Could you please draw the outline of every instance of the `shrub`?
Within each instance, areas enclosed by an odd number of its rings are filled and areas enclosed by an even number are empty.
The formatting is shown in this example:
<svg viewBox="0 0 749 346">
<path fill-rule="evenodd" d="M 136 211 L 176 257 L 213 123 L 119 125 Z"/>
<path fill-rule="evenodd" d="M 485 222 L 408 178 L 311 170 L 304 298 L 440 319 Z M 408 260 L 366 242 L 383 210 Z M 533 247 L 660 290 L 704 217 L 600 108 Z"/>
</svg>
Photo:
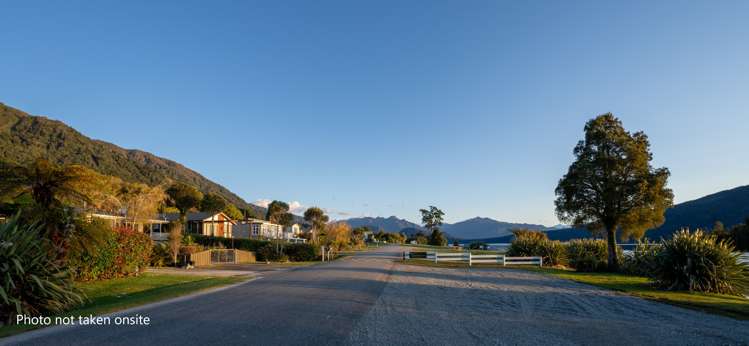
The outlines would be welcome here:
<svg viewBox="0 0 749 346">
<path fill-rule="evenodd" d="M 568 242 L 567 247 L 567 257 L 569 265 L 579 271 L 584 272 L 603 271 L 607 270 L 608 256 L 607 241 L 599 239 L 575 239 Z M 621 248 L 617 247 L 617 256 L 622 257 Z"/>
<path fill-rule="evenodd" d="M 77 248 L 72 251 L 67 263 L 75 279 L 84 281 L 113 278 L 137 274 L 149 265 L 152 248 L 151 238 L 144 233 L 125 228 L 120 228 L 113 230 L 105 223 L 95 221 L 90 223 L 82 222 L 77 226 L 85 228 L 87 232 L 100 233 L 101 240 L 91 246 Z"/>
<path fill-rule="evenodd" d="M 276 245 L 272 244 L 267 244 L 260 248 L 256 251 L 257 259 L 261 261 L 266 261 L 285 262 L 289 260 L 289 257 L 281 252 L 278 251 Z"/>
<path fill-rule="evenodd" d="M 170 250 L 167 244 L 163 243 L 154 243 L 150 258 L 150 265 L 154 267 L 161 267 L 173 264 L 173 258 Z"/>
<path fill-rule="evenodd" d="M 749 267 L 739 262 L 739 254 L 734 252 L 734 247 L 727 241 L 717 241 L 714 235 L 710 235 L 698 230 L 691 234 L 688 230 L 683 230 L 676 233 L 670 239 L 662 241 L 662 248 L 656 256 L 656 266 L 653 276 L 659 286 L 672 290 L 683 290 L 741 295 L 749 288 Z"/>
<path fill-rule="evenodd" d="M 196 235 L 190 235 L 194 240 L 195 243 L 211 248 L 222 247 L 232 247 L 236 249 L 257 252 L 262 247 L 270 242 L 266 240 L 261 240 L 242 238 L 234 238 L 236 239 L 218 237 L 201 235 Z"/>
<path fill-rule="evenodd" d="M 564 244 L 558 241 L 552 241 L 547 238 L 546 234 L 538 231 L 521 230 L 513 231 L 515 237 L 507 251 L 507 256 L 539 256 L 543 258 L 543 263 L 550 266 L 564 264 L 566 263 L 566 250 Z"/>
<path fill-rule="evenodd" d="M 515 237 L 507 251 L 507 256 L 540 256 L 542 245 L 548 239 L 544 233 L 533 231 L 520 230 L 516 231 L 512 231 Z"/>
<path fill-rule="evenodd" d="M 69 273 L 55 262 L 52 255 L 54 253 L 49 243 L 38 236 L 41 232 L 41 228 L 37 225 L 31 224 L 22 224 L 18 222 L 18 217 L 13 217 L 5 224 L 0 225 L 0 276 L 2 280 L 0 287 L 0 322 L 15 323 L 14 317 L 19 314 L 32 316 L 58 312 L 83 302 L 83 296 L 75 287 Z"/>
<path fill-rule="evenodd" d="M 317 247 L 310 244 L 304 243 L 298 243 L 296 244 L 289 244 L 284 247 L 284 252 L 288 257 L 289 261 L 312 261 L 316 260 L 319 256 L 317 252 Z"/>
<path fill-rule="evenodd" d="M 646 240 L 645 242 L 638 242 L 636 248 L 631 253 L 623 255 L 622 270 L 626 274 L 651 277 L 656 270 L 656 262 L 657 256 L 661 249 L 661 244 L 650 242 Z"/>
</svg>

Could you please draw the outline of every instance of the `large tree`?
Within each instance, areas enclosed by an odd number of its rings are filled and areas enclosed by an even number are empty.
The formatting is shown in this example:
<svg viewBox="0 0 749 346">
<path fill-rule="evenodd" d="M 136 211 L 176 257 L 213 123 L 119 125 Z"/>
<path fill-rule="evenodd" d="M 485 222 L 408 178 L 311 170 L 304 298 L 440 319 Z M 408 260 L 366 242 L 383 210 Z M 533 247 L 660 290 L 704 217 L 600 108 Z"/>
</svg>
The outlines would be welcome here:
<svg viewBox="0 0 749 346">
<path fill-rule="evenodd" d="M 182 183 L 175 183 L 166 190 L 166 194 L 169 196 L 169 200 L 172 206 L 176 207 L 180 213 L 180 221 L 182 226 L 186 225 L 186 215 L 191 209 L 199 207 L 200 203 L 203 198 L 203 194 L 193 186 Z"/>
<path fill-rule="evenodd" d="M 329 220 L 329 218 L 320 207 L 310 207 L 305 211 L 304 216 L 305 221 L 309 222 L 312 226 L 311 235 L 312 233 L 312 242 L 316 241 L 316 236 L 318 232 L 324 230 L 326 224 Z"/>
<path fill-rule="evenodd" d="M 223 211 L 227 206 L 227 202 L 224 198 L 219 195 L 212 193 L 206 193 L 200 203 L 200 210 L 204 212 L 216 212 Z"/>
<path fill-rule="evenodd" d="M 289 205 L 283 201 L 274 200 L 268 205 L 266 215 L 266 220 L 278 224 L 282 221 L 283 215 L 289 212 Z"/>
<path fill-rule="evenodd" d="M 439 229 L 443 222 L 444 212 L 435 206 L 431 206 L 426 209 L 419 209 L 422 216 L 422 223 L 426 229 L 430 231 L 429 244 L 432 245 L 444 246 L 447 245 L 447 240 L 443 233 Z"/>
<path fill-rule="evenodd" d="M 585 227 L 596 232 L 605 231 L 608 244 L 608 268 L 612 271 L 618 270 L 619 266 L 616 250 L 616 241 L 617 233 L 623 239 L 628 237 L 641 238 L 646 230 L 657 227 L 663 223 L 665 210 L 672 205 L 673 193 L 666 185 L 670 174 L 667 168 L 652 168 L 651 163 L 652 158 L 648 137 L 642 132 L 629 133 L 625 130 L 620 120 L 608 112 L 591 120 L 585 126 L 585 138 L 578 143 L 574 150 L 575 160 L 561 179 L 555 191 L 557 197 L 555 202 L 558 218 L 564 222 L 569 222 L 578 227 Z"/>
<path fill-rule="evenodd" d="M 166 199 L 166 195 L 162 187 L 158 186 L 152 187 L 139 183 L 123 183 L 118 192 L 119 199 L 126 212 L 126 218 L 137 228 L 148 220 L 153 218 Z"/>
</svg>

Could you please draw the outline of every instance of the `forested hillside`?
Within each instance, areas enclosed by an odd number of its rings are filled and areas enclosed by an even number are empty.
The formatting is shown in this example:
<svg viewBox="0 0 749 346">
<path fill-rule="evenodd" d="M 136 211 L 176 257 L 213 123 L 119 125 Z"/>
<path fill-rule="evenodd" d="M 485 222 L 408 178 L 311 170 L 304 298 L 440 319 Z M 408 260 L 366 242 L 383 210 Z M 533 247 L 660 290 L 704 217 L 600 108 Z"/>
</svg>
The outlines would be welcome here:
<svg viewBox="0 0 749 346">
<path fill-rule="evenodd" d="M 82 164 L 101 173 L 118 177 L 126 181 L 156 185 L 172 180 L 186 183 L 195 186 L 205 193 L 214 193 L 223 197 L 229 202 L 241 208 L 251 207 L 264 214 L 265 209 L 250 204 L 226 188 L 204 177 L 198 173 L 176 162 L 139 150 L 128 150 L 107 142 L 89 138 L 62 122 L 39 116 L 34 116 L 0 103 L 0 160 L 15 164 L 25 164 L 37 158 L 44 158 L 59 164 Z"/>
</svg>

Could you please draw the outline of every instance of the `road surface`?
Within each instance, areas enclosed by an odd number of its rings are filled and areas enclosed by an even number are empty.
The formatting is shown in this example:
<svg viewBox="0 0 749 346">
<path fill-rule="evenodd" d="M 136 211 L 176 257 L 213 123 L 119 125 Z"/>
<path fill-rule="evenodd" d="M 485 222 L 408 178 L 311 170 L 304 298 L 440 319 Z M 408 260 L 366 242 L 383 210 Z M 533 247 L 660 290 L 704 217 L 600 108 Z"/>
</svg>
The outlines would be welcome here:
<svg viewBox="0 0 749 346">
<path fill-rule="evenodd" d="M 665 345 L 744 344 L 749 342 L 749 323 L 643 300 L 568 281 L 516 270 L 472 270 L 419 267 L 394 263 L 402 248 L 390 247 L 359 254 L 326 264 L 263 274 L 262 278 L 231 288 L 163 305 L 141 309 L 138 314 L 149 316 L 152 322 L 150 326 L 82 326 L 41 330 L 2 340 L 0 344 L 45 345 L 235 345 L 384 345 L 407 344 L 443 345 L 511 345 L 602 344 L 613 345 L 652 344 Z"/>
</svg>

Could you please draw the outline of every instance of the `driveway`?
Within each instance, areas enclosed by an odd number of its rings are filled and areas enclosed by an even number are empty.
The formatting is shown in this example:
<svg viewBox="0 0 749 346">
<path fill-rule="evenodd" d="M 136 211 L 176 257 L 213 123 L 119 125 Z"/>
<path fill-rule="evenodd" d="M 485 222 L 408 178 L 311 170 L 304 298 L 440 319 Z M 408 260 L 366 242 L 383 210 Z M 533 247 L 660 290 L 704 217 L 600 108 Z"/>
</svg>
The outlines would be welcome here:
<svg viewBox="0 0 749 346">
<path fill-rule="evenodd" d="M 42 330 L 20 335 L 0 343 L 38 345 L 202 345 L 206 344 L 295 345 L 386 345 L 409 344 L 438 345 L 522 345 L 591 344 L 619 345 L 648 344 L 668 345 L 745 344 L 749 339 L 749 323 L 647 301 L 568 281 L 516 270 L 474 270 L 419 267 L 394 263 L 402 248 L 386 247 L 375 251 L 360 253 L 334 262 L 289 270 L 260 273 L 258 279 L 238 286 L 188 299 L 126 313 L 150 316 L 152 323 L 148 326 L 82 326 Z"/>
</svg>

